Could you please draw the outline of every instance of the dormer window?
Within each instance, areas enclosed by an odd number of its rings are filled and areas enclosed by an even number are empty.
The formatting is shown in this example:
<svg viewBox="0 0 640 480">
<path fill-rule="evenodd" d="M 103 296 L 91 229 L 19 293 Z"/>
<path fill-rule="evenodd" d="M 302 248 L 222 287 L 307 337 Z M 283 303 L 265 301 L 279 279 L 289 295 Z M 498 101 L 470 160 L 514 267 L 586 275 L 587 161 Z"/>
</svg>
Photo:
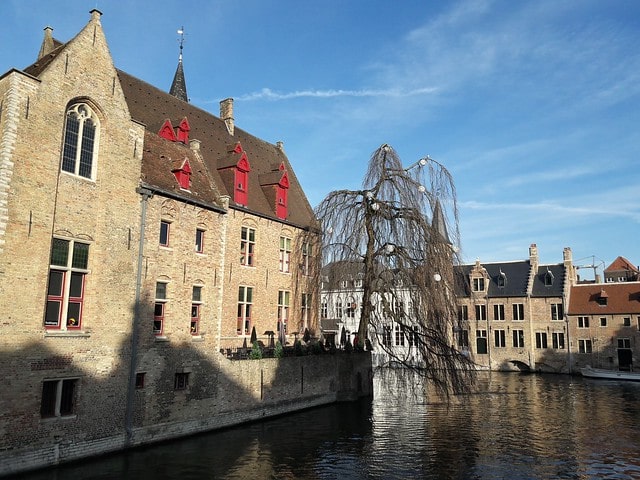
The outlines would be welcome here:
<svg viewBox="0 0 640 480">
<path fill-rule="evenodd" d="M 507 278 L 505 273 L 500 270 L 499 274 L 497 278 L 497 284 L 498 288 L 505 288 L 507 282 Z"/>
<path fill-rule="evenodd" d="M 223 180 L 229 189 L 233 191 L 233 200 L 237 205 L 247 206 L 248 202 L 248 185 L 249 173 L 251 170 L 247 155 L 238 141 L 235 145 L 228 147 L 227 156 L 219 160 L 219 164 L 218 169 L 223 177 Z"/>
<path fill-rule="evenodd" d="M 548 269 L 547 268 L 547 272 L 544 275 L 544 285 L 547 286 L 551 286 L 553 285 L 554 277 L 553 273 Z"/>
<path fill-rule="evenodd" d="M 159 136 L 167 140 L 174 142 L 180 142 L 186 145 L 189 141 L 189 136 L 190 126 L 188 121 L 186 117 L 185 117 L 176 128 L 173 127 L 171 122 L 168 118 L 164 122 L 158 133 Z"/>
<path fill-rule="evenodd" d="M 607 306 L 608 302 L 608 295 L 604 289 L 602 289 L 599 295 L 596 299 L 596 303 L 597 302 L 599 306 Z"/>
<path fill-rule="evenodd" d="M 472 279 L 473 285 L 473 291 L 476 292 L 481 292 L 485 291 L 485 281 L 484 277 L 477 277 Z"/>
<path fill-rule="evenodd" d="M 189 136 L 190 126 L 188 121 L 186 117 L 180 122 L 177 128 L 177 141 L 178 141 L 184 144 L 188 144 L 189 140 Z"/>
<path fill-rule="evenodd" d="M 185 158 L 180 167 L 176 169 L 172 170 L 172 172 L 176 178 L 181 189 L 189 190 L 191 185 L 191 177 L 192 171 L 190 165 L 189 160 Z"/>
</svg>

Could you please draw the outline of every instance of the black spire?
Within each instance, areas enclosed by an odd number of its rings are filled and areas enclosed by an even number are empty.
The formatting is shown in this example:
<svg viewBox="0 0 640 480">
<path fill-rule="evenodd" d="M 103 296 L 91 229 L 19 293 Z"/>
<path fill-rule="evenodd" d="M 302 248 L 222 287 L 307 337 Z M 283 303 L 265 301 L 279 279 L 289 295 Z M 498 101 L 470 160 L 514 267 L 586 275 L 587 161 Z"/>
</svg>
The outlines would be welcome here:
<svg viewBox="0 0 640 480">
<path fill-rule="evenodd" d="M 184 39 L 184 30 L 182 27 L 177 31 L 180 36 L 179 43 L 180 41 L 180 51 L 178 64 L 169 93 L 177 98 L 186 102 L 188 102 L 188 98 L 186 88 L 186 83 L 184 75 L 183 65 L 182 58 L 182 54 Z"/>
</svg>

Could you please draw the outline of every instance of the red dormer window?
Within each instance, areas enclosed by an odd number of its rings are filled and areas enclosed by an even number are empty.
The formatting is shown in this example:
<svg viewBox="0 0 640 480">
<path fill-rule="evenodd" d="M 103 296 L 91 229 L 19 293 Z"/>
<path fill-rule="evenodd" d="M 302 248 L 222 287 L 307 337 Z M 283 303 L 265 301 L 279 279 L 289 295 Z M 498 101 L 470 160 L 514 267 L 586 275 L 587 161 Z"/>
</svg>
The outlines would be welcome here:
<svg viewBox="0 0 640 480">
<path fill-rule="evenodd" d="M 189 136 L 190 126 L 188 121 L 185 116 L 176 129 L 172 125 L 170 120 L 166 119 L 158 133 L 159 136 L 173 142 L 180 142 L 186 144 L 189 142 Z"/>
<path fill-rule="evenodd" d="M 285 171 L 282 176 L 279 183 L 276 186 L 276 216 L 281 219 L 286 219 L 288 212 L 288 196 L 289 182 L 287 172 Z"/>
<path fill-rule="evenodd" d="M 177 141 L 187 144 L 189 141 L 189 136 L 190 126 L 188 121 L 186 117 L 180 122 L 177 128 Z"/>
<path fill-rule="evenodd" d="M 234 189 L 234 201 L 239 204 L 246 206 L 248 201 L 248 179 L 251 168 L 246 154 L 239 143 L 237 143 L 234 149 L 234 153 L 239 153 L 241 156 L 235 167 L 234 178 L 235 178 Z"/>
<path fill-rule="evenodd" d="M 160 137 L 164 138 L 173 142 L 177 141 L 177 138 L 174 130 L 169 119 L 166 119 L 157 135 L 161 136 Z"/>
<path fill-rule="evenodd" d="M 175 176 L 181 189 L 189 190 L 191 182 L 191 175 L 192 171 L 190 165 L 189 160 L 185 158 L 180 168 L 172 170 L 172 172 Z"/>
</svg>

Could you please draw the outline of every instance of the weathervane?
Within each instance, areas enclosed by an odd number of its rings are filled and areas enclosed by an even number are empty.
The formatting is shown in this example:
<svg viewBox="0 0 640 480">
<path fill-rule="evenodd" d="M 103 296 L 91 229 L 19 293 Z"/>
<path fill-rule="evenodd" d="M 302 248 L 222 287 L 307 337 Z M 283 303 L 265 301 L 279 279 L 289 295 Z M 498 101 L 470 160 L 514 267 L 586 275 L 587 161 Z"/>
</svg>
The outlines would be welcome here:
<svg viewBox="0 0 640 480">
<path fill-rule="evenodd" d="M 179 59 L 182 60 L 182 54 L 184 39 L 184 27 L 180 27 L 177 31 L 177 32 L 180 36 L 179 40 L 178 38 L 180 51 L 179 55 Z"/>
</svg>

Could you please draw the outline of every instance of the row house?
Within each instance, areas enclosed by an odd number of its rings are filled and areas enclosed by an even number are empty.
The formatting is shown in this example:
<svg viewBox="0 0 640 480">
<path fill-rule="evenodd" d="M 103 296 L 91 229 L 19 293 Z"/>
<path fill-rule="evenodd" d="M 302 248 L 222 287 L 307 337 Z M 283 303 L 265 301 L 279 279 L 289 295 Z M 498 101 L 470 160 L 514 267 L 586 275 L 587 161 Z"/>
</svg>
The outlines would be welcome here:
<svg viewBox="0 0 640 480">
<path fill-rule="evenodd" d="M 638 370 L 640 363 L 640 281 L 623 281 L 617 282 L 594 283 L 573 285 L 570 290 L 570 300 L 567 318 L 572 339 L 571 366 L 575 372 L 586 366 L 608 369 L 627 371 Z"/>
<path fill-rule="evenodd" d="M 4 387 L 0 402 L 0 451 L 14 459 L 27 445 L 30 450 L 45 449 L 53 462 L 62 448 L 89 448 L 75 456 L 117 448 L 119 440 L 108 446 L 105 439 L 133 439 L 136 431 L 183 422 L 203 422 L 207 411 L 241 404 L 239 391 L 219 389 L 225 360 L 219 350 L 246 345 L 254 328 L 262 341 L 278 331 L 282 342 L 293 342 L 294 333 L 307 329 L 317 335 L 318 300 L 311 281 L 316 249 L 315 217 L 282 146 L 264 141 L 234 126 L 232 99 L 222 100 L 219 118 L 188 102 L 181 54 L 170 93 L 163 91 L 114 67 L 101 24 L 101 13 L 94 9 L 86 26 L 67 43 L 56 40 L 47 26 L 37 61 L 23 70 L 11 69 L 0 76 L 0 373 Z"/>
<path fill-rule="evenodd" d="M 458 347 L 468 352 L 479 368 L 493 370 L 529 370 L 559 372 L 568 372 L 569 334 L 565 315 L 568 289 L 575 280 L 575 271 L 572 265 L 571 249 L 565 247 L 562 264 L 540 264 L 536 245 L 532 244 L 529 249 L 529 259 L 524 261 L 482 263 L 478 260 L 473 265 L 459 265 L 456 285 L 458 306 L 458 327 L 454 333 L 455 341 Z"/>
</svg>

